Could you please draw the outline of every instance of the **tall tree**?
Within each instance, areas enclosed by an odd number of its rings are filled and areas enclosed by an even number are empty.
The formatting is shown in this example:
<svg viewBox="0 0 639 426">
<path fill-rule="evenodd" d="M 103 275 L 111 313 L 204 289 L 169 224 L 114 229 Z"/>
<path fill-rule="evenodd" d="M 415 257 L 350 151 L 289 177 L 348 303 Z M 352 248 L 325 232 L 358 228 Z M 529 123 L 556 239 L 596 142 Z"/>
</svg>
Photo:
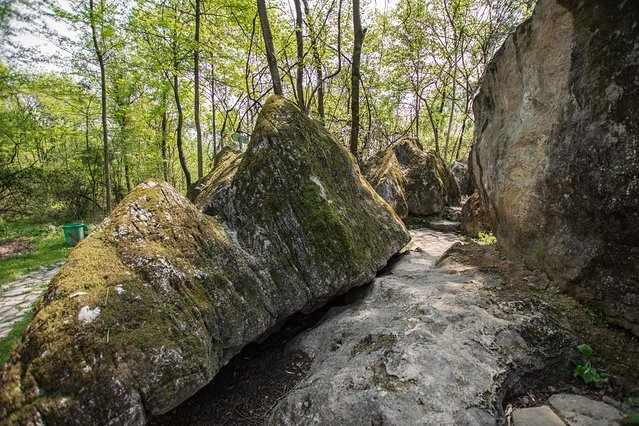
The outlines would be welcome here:
<svg viewBox="0 0 639 426">
<path fill-rule="evenodd" d="M 198 179 L 203 178 L 203 159 L 202 136 L 202 132 L 200 120 L 200 73 L 199 69 L 200 49 L 200 32 L 201 10 L 201 0 L 195 0 L 195 34 L 194 39 L 195 43 L 194 50 L 194 117 L 197 145 L 197 157 Z"/>
<path fill-rule="evenodd" d="M 111 185 L 109 167 L 110 160 L 107 107 L 107 94 L 106 75 L 104 39 L 104 35 L 102 30 L 98 36 L 98 19 L 103 23 L 105 8 L 105 0 L 101 0 L 100 9 L 96 14 L 94 0 L 90 0 L 89 5 L 90 21 L 93 44 L 96 57 L 99 63 L 101 83 L 100 81 L 101 91 L 101 113 L 103 137 L 103 149 L 104 161 L 103 159 L 104 186 L 106 202 L 106 213 L 110 212 L 112 207 L 111 192 Z M 99 38 L 103 39 L 100 42 Z"/>
<path fill-rule="evenodd" d="M 298 104 L 302 112 L 306 112 L 304 97 L 304 66 L 303 68 L 304 59 L 303 24 L 303 18 L 301 4 L 300 0 L 294 0 L 296 15 L 295 28 L 297 59 L 297 76 L 296 80 Z"/>
<path fill-rule="evenodd" d="M 269 22 L 265 0 L 257 0 L 258 11 L 262 33 L 265 45 L 267 59 L 268 65 L 272 80 L 272 85 L 274 93 L 281 96 L 283 93 L 281 78 L 279 72 L 273 41 L 273 37 Z"/>
<path fill-rule="evenodd" d="M 362 47 L 366 30 L 361 27 L 360 4 L 359 0 L 353 0 L 353 21 L 354 43 L 352 59 L 351 88 L 351 118 L 350 149 L 351 153 L 357 157 L 358 151 L 359 132 L 360 122 L 359 108 L 360 70 Z"/>
</svg>

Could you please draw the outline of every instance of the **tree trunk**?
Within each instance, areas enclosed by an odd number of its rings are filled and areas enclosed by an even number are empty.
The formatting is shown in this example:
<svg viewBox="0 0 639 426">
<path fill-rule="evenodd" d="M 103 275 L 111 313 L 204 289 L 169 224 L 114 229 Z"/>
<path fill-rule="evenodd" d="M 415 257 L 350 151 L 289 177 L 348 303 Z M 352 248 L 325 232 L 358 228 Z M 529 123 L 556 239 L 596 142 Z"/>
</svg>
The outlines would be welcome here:
<svg viewBox="0 0 639 426">
<path fill-rule="evenodd" d="M 213 144 L 213 148 L 214 158 L 217 157 L 217 146 L 216 123 L 216 115 L 215 92 L 215 69 L 213 64 L 211 64 L 211 100 L 212 122 Z"/>
<path fill-rule="evenodd" d="M 92 36 L 95 53 L 99 64 L 101 80 L 101 115 L 103 131 L 103 153 L 104 157 L 103 164 L 103 169 L 105 184 L 106 209 L 106 213 L 110 212 L 112 207 L 110 174 L 109 169 L 109 163 L 110 159 L 109 154 L 108 124 L 107 115 L 106 71 L 105 68 L 104 53 L 98 41 L 94 5 L 94 0 L 89 0 L 90 12 L 90 16 Z"/>
<path fill-rule="evenodd" d="M 203 177 L 203 160 L 202 137 L 200 118 L 200 81 L 199 68 L 200 36 L 201 0 L 195 0 L 195 35 L 194 64 L 194 119 L 196 131 L 197 147 L 198 180 Z"/>
<path fill-rule="evenodd" d="M 360 121 L 359 110 L 360 69 L 361 57 L 361 53 L 365 32 L 361 27 L 360 4 L 359 0 L 353 0 L 353 18 L 354 40 L 354 47 L 352 59 L 352 65 L 351 86 L 352 90 L 351 101 L 351 118 L 350 151 L 357 158 Z"/>
<path fill-rule="evenodd" d="M 257 4 L 260 23 L 265 44 L 268 65 L 272 79 L 273 90 L 276 95 L 282 95 L 283 93 L 281 80 L 277 64 L 273 39 L 268 19 L 267 10 L 265 0 L 257 0 Z"/>
<path fill-rule="evenodd" d="M 298 104 L 301 111 L 305 113 L 306 111 L 304 99 L 303 70 L 304 51 L 303 42 L 303 18 L 300 0 L 294 0 L 296 15 L 295 31 L 296 37 L 297 59 L 297 82 L 296 80 L 297 90 Z"/>
<path fill-rule="evenodd" d="M 169 182 L 169 173 L 167 153 L 167 128 L 168 120 L 166 106 L 166 101 L 164 100 L 161 122 L 161 139 L 160 146 L 161 150 L 162 166 L 163 177 L 166 182 Z"/>
<path fill-rule="evenodd" d="M 185 177 L 186 185 L 186 189 L 190 188 L 191 184 L 191 177 L 184 153 L 182 137 L 183 117 L 183 112 L 179 92 L 179 82 L 177 70 L 178 63 L 174 63 L 175 68 L 173 72 L 173 89 L 178 117 L 176 133 L 176 137 L 179 161 Z"/>
</svg>

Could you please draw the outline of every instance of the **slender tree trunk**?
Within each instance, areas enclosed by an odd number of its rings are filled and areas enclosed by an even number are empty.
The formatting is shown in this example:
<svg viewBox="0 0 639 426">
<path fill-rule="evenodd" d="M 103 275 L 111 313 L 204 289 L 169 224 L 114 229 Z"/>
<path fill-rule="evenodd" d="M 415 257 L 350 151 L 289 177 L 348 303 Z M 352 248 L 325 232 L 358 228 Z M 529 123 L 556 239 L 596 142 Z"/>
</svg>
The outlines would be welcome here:
<svg viewBox="0 0 639 426">
<path fill-rule="evenodd" d="M 276 95 L 282 95 L 283 93 L 281 80 L 277 64 L 273 39 L 268 19 L 267 10 L 265 0 L 257 0 L 257 4 L 260 23 L 264 40 L 268 64 L 272 80 L 273 90 Z"/>
<path fill-rule="evenodd" d="M 365 32 L 361 27 L 360 4 L 359 0 L 353 0 L 353 18 L 354 40 L 354 47 L 352 59 L 352 66 L 351 85 L 352 89 L 351 104 L 351 119 L 350 150 L 353 155 L 357 157 L 360 121 L 359 110 L 360 73 L 361 53 Z"/>
<path fill-rule="evenodd" d="M 191 184 L 191 177 L 184 153 L 182 137 L 183 119 L 183 112 L 179 92 L 179 80 L 177 70 L 178 65 L 176 60 L 174 66 L 175 68 L 173 72 L 173 89 L 177 112 L 178 117 L 176 133 L 176 137 L 179 161 L 185 177 L 187 191 Z"/>
<path fill-rule="evenodd" d="M 93 43 L 100 70 L 101 84 L 101 113 L 103 132 L 103 153 L 104 157 L 103 166 L 103 170 L 105 183 L 106 213 L 110 212 L 112 207 L 111 192 L 111 186 L 109 168 L 109 163 L 110 159 L 109 152 L 108 126 L 107 111 L 106 75 L 104 53 L 98 41 L 94 3 L 94 0 L 89 0 L 90 12 L 90 17 Z M 104 3 L 102 3 L 102 13 L 104 13 Z"/>
<path fill-rule="evenodd" d="M 216 121 L 216 114 L 215 91 L 215 69 L 213 64 L 211 64 L 211 100 L 212 122 L 213 144 L 213 148 L 214 158 L 217 157 L 217 152 L 218 152 L 217 148 Z"/>
<path fill-rule="evenodd" d="M 304 97 L 303 72 L 304 51 L 303 40 L 303 18 L 300 0 L 294 0 L 296 15 L 295 31 L 296 35 L 297 63 L 297 90 L 298 104 L 301 110 L 304 114 L 306 111 Z"/>
<path fill-rule="evenodd" d="M 200 117 L 200 74 L 199 70 L 200 38 L 201 3 L 201 0 L 195 0 L 195 30 L 194 69 L 194 119 L 196 131 L 197 147 L 198 180 L 203 177 L 203 159 L 202 136 Z"/>
<path fill-rule="evenodd" d="M 443 158 L 447 162 L 450 137 L 455 108 L 456 87 L 457 77 L 457 57 L 455 57 L 455 60 L 453 72 L 452 90 L 451 103 L 451 108 L 448 123 L 445 142 L 444 154 Z"/>
<path fill-rule="evenodd" d="M 161 149 L 162 167 L 163 177 L 166 182 L 169 182 L 169 162 L 167 156 L 167 129 L 168 121 L 166 105 L 166 101 L 164 98 L 163 102 L 164 106 L 162 113 L 161 124 Z"/>
</svg>

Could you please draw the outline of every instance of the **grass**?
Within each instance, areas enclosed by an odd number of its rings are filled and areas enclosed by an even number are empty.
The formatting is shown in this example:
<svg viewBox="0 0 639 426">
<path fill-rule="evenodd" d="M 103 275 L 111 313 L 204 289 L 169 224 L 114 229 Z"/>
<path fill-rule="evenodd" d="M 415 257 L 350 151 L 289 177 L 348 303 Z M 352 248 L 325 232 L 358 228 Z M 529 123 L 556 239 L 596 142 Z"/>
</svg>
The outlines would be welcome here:
<svg viewBox="0 0 639 426">
<path fill-rule="evenodd" d="M 58 262 L 67 258 L 71 248 L 67 248 L 61 228 L 52 225 L 44 224 L 10 223 L 0 223 L 1 240 L 11 240 L 20 237 L 26 238 L 36 249 L 36 251 L 28 253 L 9 259 L 0 261 L 0 292 L 3 285 L 14 280 L 23 275 L 32 271 Z"/>
<path fill-rule="evenodd" d="M 48 224 L 33 224 L 20 222 L 14 223 L 3 222 L 0 217 L 0 241 L 12 240 L 19 237 L 24 238 L 35 247 L 35 251 L 4 260 L 0 260 L 0 294 L 2 290 L 2 286 L 30 272 L 66 259 L 71 249 L 67 247 L 65 241 L 61 227 Z M 4 338 L 0 339 L 0 366 L 6 362 L 14 345 L 20 340 L 32 318 L 32 311 L 31 308 L 23 319 L 16 323 L 10 333 Z M 89 230 L 93 230 L 96 226 L 90 226 Z"/>
<path fill-rule="evenodd" d="M 32 318 L 33 314 L 31 310 L 25 317 L 15 324 L 13 328 L 5 338 L 0 339 L 0 367 L 9 359 L 10 353 L 15 344 L 19 342 Z"/>
</svg>

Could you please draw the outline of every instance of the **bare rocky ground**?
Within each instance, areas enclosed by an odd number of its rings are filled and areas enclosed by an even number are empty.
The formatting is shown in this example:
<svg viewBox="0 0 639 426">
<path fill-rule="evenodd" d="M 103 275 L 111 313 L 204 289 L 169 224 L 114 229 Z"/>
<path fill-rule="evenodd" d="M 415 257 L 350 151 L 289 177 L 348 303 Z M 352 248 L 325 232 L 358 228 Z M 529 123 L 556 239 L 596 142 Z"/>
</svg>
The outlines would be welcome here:
<svg viewBox="0 0 639 426">
<path fill-rule="evenodd" d="M 586 309 L 557 291 L 544 275 L 527 269 L 522 265 L 510 262 L 493 247 L 462 240 L 456 235 L 422 229 L 413 231 L 410 249 L 382 272 L 374 282 L 353 291 L 309 317 L 296 317 L 262 345 L 254 345 L 234 359 L 208 387 L 167 415 L 155 418 L 153 424 L 269 424 L 503 424 L 526 415 L 546 423 L 554 420 L 571 425 L 612 424 L 627 416 L 629 407 L 616 403 L 637 392 L 638 345 L 632 336 L 598 322 Z M 588 388 L 572 377 L 571 357 L 577 355 L 573 348 L 584 340 L 595 348 L 595 364 L 611 378 L 607 388 Z M 580 411 L 580 398 L 587 398 L 591 413 L 571 414 L 569 410 Z M 569 399 L 559 410 L 556 405 L 560 398 Z M 606 420 L 602 417 L 607 410 L 615 414 Z M 530 413 L 525 409 L 546 406 Z M 444 254 L 437 267 L 433 264 Z M 552 417 L 542 417 L 540 410 Z M 582 334 L 577 338 L 571 329 Z"/>
<path fill-rule="evenodd" d="M 311 423 L 318 418 L 296 416 L 312 407 L 314 399 L 319 399 L 322 406 L 342 405 L 345 410 L 343 420 L 336 417 L 335 406 L 325 413 L 333 421 L 359 422 L 351 407 L 359 406 L 374 424 L 399 424 L 408 421 L 393 404 L 380 402 L 398 400 L 401 395 L 412 394 L 420 413 L 429 412 L 431 417 L 422 417 L 419 421 L 449 421 L 470 424 L 502 422 L 513 419 L 520 424 L 618 424 L 633 408 L 617 402 L 639 394 L 639 347 L 635 337 L 608 325 L 599 313 L 562 294 L 545 275 L 509 261 L 493 247 L 460 240 L 459 236 L 422 229 L 414 231 L 409 251 L 396 258 L 373 283 L 353 290 L 308 316 L 297 315 L 263 343 L 251 345 L 231 361 L 208 386 L 167 415 L 156 417 L 151 423 L 161 425 L 184 424 L 219 425 L 262 424 L 268 419 L 270 423 Z M 595 350 L 594 364 L 611 379 L 605 388 L 587 387 L 569 375 L 570 370 L 558 371 L 552 366 L 536 370 L 544 380 L 527 377 L 514 387 L 511 379 L 505 386 L 494 388 L 488 384 L 502 373 L 494 371 L 484 377 L 488 391 L 467 393 L 461 400 L 471 408 L 456 414 L 435 405 L 443 396 L 460 397 L 449 385 L 461 389 L 480 378 L 486 360 L 461 357 L 457 371 L 439 363 L 448 356 L 436 353 L 434 337 L 439 327 L 442 335 L 462 336 L 456 343 L 477 343 L 475 350 L 488 357 L 495 355 L 494 342 L 486 342 L 486 333 L 474 335 L 464 331 L 464 323 L 474 323 L 472 311 L 480 312 L 487 307 L 472 298 L 475 292 L 484 294 L 488 303 L 514 305 L 523 299 L 535 300 L 551 313 L 554 320 L 579 332 L 578 342 L 588 342 Z M 34 297 L 56 273 L 57 268 L 38 271 L 16 281 L 0 298 L 2 322 L 13 321 L 6 311 L 8 303 Z M 453 338 L 442 350 L 456 357 L 461 355 Z M 450 305 L 450 299 L 463 302 L 450 312 L 438 311 L 438 305 Z M 443 293 L 423 298 L 427 288 L 440 285 Z M 430 337 L 416 332 L 419 323 L 428 323 Z M 419 337 L 407 346 L 401 341 L 415 333 Z M 414 374 L 428 376 L 431 383 L 417 382 Z M 400 284 L 403 279 L 413 283 L 408 288 Z M 432 268 L 443 253 L 439 268 Z M 404 324 L 404 329 L 392 323 L 398 320 Z M 518 341 L 507 332 L 506 340 Z M 380 407 L 390 409 L 390 413 L 379 412 Z M 376 299 L 384 306 L 373 307 Z M 407 416 L 417 412 L 409 407 Z M 486 330 L 489 323 L 482 323 L 481 329 Z M 353 389 L 340 389 L 343 384 Z M 415 374 L 414 367 L 423 368 Z"/>
</svg>

